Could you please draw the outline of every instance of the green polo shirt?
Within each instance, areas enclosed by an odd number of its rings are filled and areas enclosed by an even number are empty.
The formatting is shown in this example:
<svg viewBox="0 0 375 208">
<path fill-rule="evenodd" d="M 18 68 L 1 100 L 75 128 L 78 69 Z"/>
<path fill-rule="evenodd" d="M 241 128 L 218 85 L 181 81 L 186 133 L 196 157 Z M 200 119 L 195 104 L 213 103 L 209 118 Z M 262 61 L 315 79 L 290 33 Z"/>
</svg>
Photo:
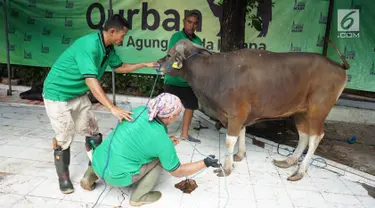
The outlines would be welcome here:
<svg viewBox="0 0 375 208">
<path fill-rule="evenodd" d="M 148 109 L 144 110 L 145 106 L 141 106 L 134 109 L 132 116 L 134 120 L 140 113 L 142 113 L 134 123 L 127 122 L 125 119 L 122 123 L 117 125 L 103 142 L 94 150 L 92 158 L 92 166 L 97 175 L 103 178 L 103 171 L 105 168 L 104 176 L 104 180 L 109 184 L 113 186 L 127 186 L 132 184 L 132 176 L 140 173 L 140 168 L 145 164 L 149 163 L 158 158 L 160 161 L 162 167 L 167 171 L 171 172 L 175 170 L 181 165 L 173 143 L 167 133 L 167 128 L 160 120 L 156 119 L 152 121 L 148 121 Z M 108 156 L 109 151 L 109 158 L 107 167 L 105 170 Z"/>
<path fill-rule="evenodd" d="M 56 101 L 66 101 L 86 93 L 89 89 L 85 82 L 85 78 L 91 77 L 100 80 L 104 73 L 108 65 L 113 68 L 116 68 L 122 65 L 122 61 L 117 55 L 113 46 L 105 47 L 102 33 L 101 31 L 97 31 L 79 38 L 60 55 L 48 74 L 44 82 L 43 93 L 44 98 Z"/>
<path fill-rule="evenodd" d="M 184 29 L 173 34 L 169 42 L 168 50 L 172 48 L 178 41 L 183 39 L 187 39 L 198 45 L 202 45 L 202 42 L 200 38 L 194 34 L 192 38 L 188 37 L 184 31 Z M 172 76 L 165 74 L 164 77 L 164 84 L 166 84 L 181 87 L 188 87 L 189 85 L 183 78 L 176 76 Z"/>
</svg>

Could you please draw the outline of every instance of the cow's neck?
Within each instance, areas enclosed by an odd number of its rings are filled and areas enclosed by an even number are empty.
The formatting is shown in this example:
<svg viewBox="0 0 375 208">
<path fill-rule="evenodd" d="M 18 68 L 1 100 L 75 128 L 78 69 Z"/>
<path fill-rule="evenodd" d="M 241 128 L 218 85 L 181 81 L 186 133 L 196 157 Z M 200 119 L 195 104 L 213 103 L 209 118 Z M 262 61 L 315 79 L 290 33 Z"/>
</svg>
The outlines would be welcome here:
<svg viewBox="0 0 375 208">
<path fill-rule="evenodd" d="M 185 80 L 191 85 L 195 85 L 195 83 L 199 83 L 206 77 L 210 75 L 207 75 L 208 71 L 205 71 L 204 68 L 200 67 L 204 64 L 202 62 L 204 58 L 202 57 L 192 57 L 190 58 L 184 62 L 184 66 L 182 70 L 181 71 L 181 77 Z"/>
</svg>

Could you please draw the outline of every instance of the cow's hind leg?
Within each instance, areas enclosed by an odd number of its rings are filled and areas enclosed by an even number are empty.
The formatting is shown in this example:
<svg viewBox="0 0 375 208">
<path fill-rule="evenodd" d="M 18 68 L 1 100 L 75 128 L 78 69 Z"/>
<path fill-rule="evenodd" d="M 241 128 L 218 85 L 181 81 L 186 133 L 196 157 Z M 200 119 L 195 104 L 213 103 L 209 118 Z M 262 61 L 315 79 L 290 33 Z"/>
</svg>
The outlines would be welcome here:
<svg viewBox="0 0 375 208">
<path fill-rule="evenodd" d="M 285 160 L 273 160 L 273 162 L 277 167 L 284 168 L 288 168 L 297 163 L 298 160 L 307 146 L 308 145 L 309 137 L 309 123 L 306 117 L 305 113 L 301 114 L 295 114 L 294 119 L 299 136 L 299 139 L 297 147 L 291 156 L 290 156 Z"/>
<path fill-rule="evenodd" d="M 234 161 L 239 162 L 237 161 L 242 161 L 243 157 L 246 156 L 246 148 L 245 137 L 246 129 L 247 128 L 243 127 L 240 132 L 239 137 L 239 149 L 237 153 L 237 154 L 234 155 Z"/>
<path fill-rule="evenodd" d="M 309 116 L 308 120 L 309 122 L 309 147 L 307 153 L 304 158 L 302 162 L 299 166 L 295 173 L 288 177 L 288 180 L 295 181 L 299 180 L 303 177 L 307 170 L 309 166 L 309 163 L 313 154 L 314 154 L 321 140 L 324 136 L 324 118 L 326 117 L 320 117 Z"/>
</svg>

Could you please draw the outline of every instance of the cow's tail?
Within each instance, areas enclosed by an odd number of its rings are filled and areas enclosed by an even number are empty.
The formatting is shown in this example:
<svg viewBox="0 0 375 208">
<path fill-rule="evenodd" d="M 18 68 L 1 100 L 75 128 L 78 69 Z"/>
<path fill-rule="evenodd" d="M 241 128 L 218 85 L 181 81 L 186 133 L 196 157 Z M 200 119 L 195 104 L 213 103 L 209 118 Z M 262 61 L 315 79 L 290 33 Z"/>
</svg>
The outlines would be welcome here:
<svg viewBox="0 0 375 208">
<path fill-rule="evenodd" d="M 338 54 L 340 58 L 343 62 L 343 68 L 346 70 L 350 68 L 350 66 L 345 58 L 340 52 L 339 50 L 334 43 L 330 40 L 326 38 L 324 38 L 327 42 L 331 44 L 336 50 L 336 51 Z"/>
</svg>

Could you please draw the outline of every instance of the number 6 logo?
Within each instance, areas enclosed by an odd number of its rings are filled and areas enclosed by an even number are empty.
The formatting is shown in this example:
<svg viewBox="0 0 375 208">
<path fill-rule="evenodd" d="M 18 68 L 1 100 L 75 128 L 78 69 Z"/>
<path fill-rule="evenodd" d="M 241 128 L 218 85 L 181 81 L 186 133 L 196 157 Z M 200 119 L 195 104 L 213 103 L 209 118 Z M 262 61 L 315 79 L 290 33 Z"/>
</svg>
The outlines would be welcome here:
<svg viewBox="0 0 375 208">
<path fill-rule="evenodd" d="M 353 10 L 347 9 L 339 9 L 338 12 L 338 31 L 346 32 L 350 31 L 354 32 L 355 31 L 359 31 L 359 10 L 357 9 Z"/>
</svg>

